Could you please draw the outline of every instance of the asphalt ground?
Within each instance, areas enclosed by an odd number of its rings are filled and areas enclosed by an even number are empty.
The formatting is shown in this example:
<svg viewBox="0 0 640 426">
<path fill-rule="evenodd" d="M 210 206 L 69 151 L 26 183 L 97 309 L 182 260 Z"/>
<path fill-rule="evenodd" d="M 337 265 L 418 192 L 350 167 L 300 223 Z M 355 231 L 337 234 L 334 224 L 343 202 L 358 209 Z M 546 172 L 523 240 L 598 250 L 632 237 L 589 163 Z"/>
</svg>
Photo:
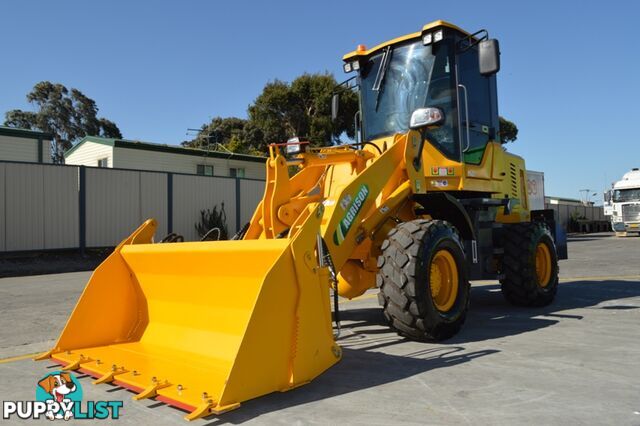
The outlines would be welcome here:
<svg viewBox="0 0 640 426">
<path fill-rule="evenodd" d="M 457 336 L 441 344 L 417 343 L 398 337 L 384 325 L 374 292 L 341 304 L 343 328 L 339 342 L 344 352 L 342 361 L 308 385 L 285 393 L 276 393 L 246 402 L 236 411 L 196 421 L 196 425 L 237 424 L 480 424 L 502 425 L 525 424 L 565 425 L 584 424 L 640 425 L 640 237 L 617 238 L 609 234 L 592 234 L 569 239 L 569 260 L 561 261 L 561 282 L 556 301 L 546 308 L 515 308 L 505 302 L 496 282 L 473 283 L 468 321 Z M 0 279 L 0 400 L 33 400 L 37 381 L 46 374 L 58 368 L 52 362 L 31 362 L 31 354 L 48 349 L 61 330 L 90 274 L 73 273 Z M 184 412 L 153 400 L 131 401 L 132 392 L 110 385 L 91 385 L 92 378 L 80 375 L 85 400 L 123 400 L 124 406 L 120 419 L 96 421 L 101 424 L 184 424 Z M 4 424 L 22 424 L 25 420 L 0 420 Z M 64 424 L 90 424 L 87 420 L 73 420 Z"/>
</svg>

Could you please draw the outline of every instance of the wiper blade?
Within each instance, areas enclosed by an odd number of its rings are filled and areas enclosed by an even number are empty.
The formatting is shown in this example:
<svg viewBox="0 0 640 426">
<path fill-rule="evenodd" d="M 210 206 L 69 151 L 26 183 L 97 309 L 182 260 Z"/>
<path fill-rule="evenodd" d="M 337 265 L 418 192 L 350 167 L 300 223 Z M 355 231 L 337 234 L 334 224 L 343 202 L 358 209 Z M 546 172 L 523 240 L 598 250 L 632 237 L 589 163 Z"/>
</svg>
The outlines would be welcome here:
<svg viewBox="0 0 640 426">
<path fill-rule="evenodd" d="M 375 111 L 377 111 L 380 97 L 382 90 L 383 92 L 385 78 L 387 70 L 389 65 L 392 52 L 391 46 L 387 46 L 383 54 L 380 66 L 373 85 L 372 90 L 376 91 L 375 104 Z"/>
</svg>

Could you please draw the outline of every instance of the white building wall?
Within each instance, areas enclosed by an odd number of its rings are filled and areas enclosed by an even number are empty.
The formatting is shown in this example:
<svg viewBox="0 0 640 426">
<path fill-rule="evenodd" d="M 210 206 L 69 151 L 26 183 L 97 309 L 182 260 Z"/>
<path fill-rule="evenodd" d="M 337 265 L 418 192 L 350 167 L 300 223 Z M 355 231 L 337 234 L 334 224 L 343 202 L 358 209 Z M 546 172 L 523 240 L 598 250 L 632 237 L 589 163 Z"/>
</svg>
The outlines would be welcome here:
<svg viewBox="0 0 640 426">
<path fill-rule="evenodd" d="M 114 161 L 114 147 L 89 141 L 85 141 L 80 147 L 67 156 L 65 158 L 65 164 L 70 165 L 80 165 L 96 167 L 98 166 L 98 160 L 104 158 L 108 158 L 108 167 L 113 167 Z"/>
<path fill-rule="evenodd" d="M 263 163 L 223 159 L 199 156 L 129 148 L 115 147 L 113 167 L 131 169 L 150 170 L 179 173 L 192 174 L 197 174 L 197 165 L 213 165 L 213 172 L 215 176 L 229 176 L 229 168 L 245 168 L 245 177 L 257 179 L 265 179 L 265 164 Z M 78 151 L 82 149 L 81 146 Z"/>
</svg>

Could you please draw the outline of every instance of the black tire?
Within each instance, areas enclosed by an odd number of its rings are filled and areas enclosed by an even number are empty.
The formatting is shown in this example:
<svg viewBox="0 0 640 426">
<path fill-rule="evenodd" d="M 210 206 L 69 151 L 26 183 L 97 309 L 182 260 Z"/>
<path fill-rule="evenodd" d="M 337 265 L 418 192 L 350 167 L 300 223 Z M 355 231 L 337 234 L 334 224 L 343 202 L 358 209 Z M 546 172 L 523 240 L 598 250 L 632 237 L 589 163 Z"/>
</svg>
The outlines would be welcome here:
<svg viewBox="0 0 640 426">
<path fill-rule="evenodd" d="M 503 242 L 504 252 L 501 270 L 503 277 L 500 281 L 503 295 L 507 301 L 517 306 L 546 306 L 552 302 L 557 292 L 558 284 L 558 257 L 552 235 L 546 224 L 540 222 L 526 223 L 505 225 L 504 241 Z M 536 251 L 539 244 L 544 244 L 550 252 L 551 267 L 550 276 L 545 285 L 539 282 L 538 274 L 536 270 Z"/>
<path fill-rule="evenodd" d="M 455 228 L 447 222 L 438 220 L 415 220 L 400 224 L 390 231 L 382 246 L 382 253 L 378 260 L 377 286 L 380 290 L 378 299 L 389 325 L 401 335 L 418 341 L 437 341 L 446 339 L 456 334 L 464 323 L 469 303 L 469 288 L 464 253 L 459 235 Z M 457 270 L 457 294 L 450 297 L 454 304 L 445 312 L 441 312 L 436 306 L 430 285 L 431 263 L 435 255 L 443 249 L 454 259 Z"/>
</svg>

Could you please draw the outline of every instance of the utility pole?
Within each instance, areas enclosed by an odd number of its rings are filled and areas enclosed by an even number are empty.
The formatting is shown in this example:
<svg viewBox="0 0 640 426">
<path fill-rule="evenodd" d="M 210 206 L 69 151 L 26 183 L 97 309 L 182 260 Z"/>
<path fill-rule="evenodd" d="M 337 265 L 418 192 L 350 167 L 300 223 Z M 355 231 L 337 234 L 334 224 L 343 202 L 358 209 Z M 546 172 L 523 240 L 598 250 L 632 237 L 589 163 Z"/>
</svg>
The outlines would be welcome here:
<svg viewBox="0 0 640 426">
<path fill-rule="evenodd" d="M 584 194 L 584 196 L 581 196 L 581 202 L 585 205 L 589 205 L 591 197 L 597 195 L 597 193 L 592 191 L 595 191 L 591 189 L 582 189 L 578 191 Z"/>
</svg>

